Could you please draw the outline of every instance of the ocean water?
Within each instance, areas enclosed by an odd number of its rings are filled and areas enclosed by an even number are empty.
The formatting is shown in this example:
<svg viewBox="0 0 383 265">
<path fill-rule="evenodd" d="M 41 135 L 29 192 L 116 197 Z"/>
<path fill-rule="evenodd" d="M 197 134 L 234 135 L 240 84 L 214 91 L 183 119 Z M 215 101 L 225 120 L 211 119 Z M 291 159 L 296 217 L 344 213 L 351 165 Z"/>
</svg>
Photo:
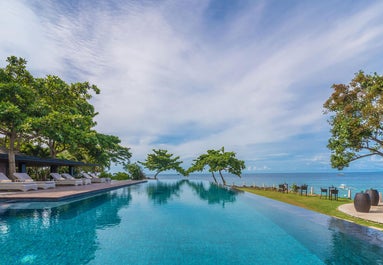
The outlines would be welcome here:
<svg viewBox="0 0 383 265">
<path fill-rule="evenodd" d="M 224 174 L 223 175 L 228 185 L 236 184 L 240 186 L 245 185 L 250 186 L 254 185 L 259 186 L 278 187 L 278 184 L 287 183 L 289 187 L 293 184 L 299 185 L 308 184 L 308 193 L 312 187 L 314 193 L 320 194 L 320 187 L 327 188 L 333 186 L 339 188 L 339 197 L 347 197 L 349 189 L 350 190 L 352 199 L 356 192 L 364 191 L 371 188 L 376 189 L 380 192 L 383 192 L 383 172 L 369 172 L 365 173 L 355 172 L 352 173 L 261 173 L 243 174 L 241 178 L 232 175 Z M 214 178 L 209 174 L 193 174 L 186 178 L 188 179 L 195 180 L 206 180 L 212 182 Z M 165 174 L 159 174 L 157 179 L 182 179 L 183 177 L 179 175 Z M 223 183 L 220 177 L 217 173 L 216 178 L 219 183 Z"/>
<path fill-rule="evenodd" d="M 130 264 L 134 265 L 149 264 L 171 265 L 252 264 L 383 264 L 383 233 L 379 231 L 248 193 L 238 192 L 202 181 L 182 180 L 159 180 L 118 189 L 89 197 L 55 203 L 10 203 L 1 207 L 0 218 L 0 264 L 98 264 L 107 265 Z"/>
</svg>

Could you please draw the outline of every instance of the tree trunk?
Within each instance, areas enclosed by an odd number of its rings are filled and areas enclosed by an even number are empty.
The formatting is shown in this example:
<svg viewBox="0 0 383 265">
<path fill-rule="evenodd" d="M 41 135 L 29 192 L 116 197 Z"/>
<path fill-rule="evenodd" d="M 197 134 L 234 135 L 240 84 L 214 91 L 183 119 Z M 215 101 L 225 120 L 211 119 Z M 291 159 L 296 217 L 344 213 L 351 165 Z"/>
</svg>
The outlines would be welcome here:
<svg viewBox="0 0 383 265">
<path fill-rule="evenodd" d="M 50 153 L 50 157 L 52 158 L 56 158 L 55 142 L 53 140 L 49 140 L 48 146 L 49 146 Z"/>
<path fill-rule="evenodd" d="M 220 170 L 219 173 L 223 182 L 223 183 L 226 187 L 226 183 L 225 179 L 224 179 L 222 174 Z"/>
<path fill-rule="evenodd" d="M 218 183 L 215 177 L 214 172 L 212 172 L 212 175 L 214 180 L 217 185 Z"/>
<path fill-rule="evenodd" d="M 16 138 L 16 134 L 12 132 L 9 137 L 10 138 L 8 155 L 9 167 L 9 175 L 8 177 L 13 180 L 15 179 L 14 176 L 15 171 L 16 173 L 16 167 L 15 156 L 14 147 Z"/>
</svg>

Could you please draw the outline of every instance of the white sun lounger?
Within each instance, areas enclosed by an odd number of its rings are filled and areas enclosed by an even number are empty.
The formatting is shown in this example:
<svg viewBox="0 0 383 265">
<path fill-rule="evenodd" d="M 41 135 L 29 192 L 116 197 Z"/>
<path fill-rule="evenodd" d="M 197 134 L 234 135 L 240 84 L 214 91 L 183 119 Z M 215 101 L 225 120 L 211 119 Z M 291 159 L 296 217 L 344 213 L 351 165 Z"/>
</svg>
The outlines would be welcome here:
<svg viewBox="0 0 383 265">
<path fill-rule="evenodd" d="M 0 190 L 16 190 L 25 191 L 23 192 L 30 190 L 37 190 L 38 188 L 37 184 L 33 183 L 17 182 L 12 182 L 5 174 L 0 172 Z"/>
<path fill-rule="evenodd" d="M 56 184 L 56 185 L 63 186 L 73 186 L 82 185 L 83 183 L 84 182 L 80 179 L 74 179 L 76 178 L 71 179 L 67 179 L 63 177 L 58 173 L 50 173 L 50 175 L 54 180 Z"/>
<path fill-rule="evenodd" d="M 90 173 L 89 171 L 88 176 L 89 174 L 92 178 L 97 179 L 105 179 L 105 182 L 111 182 L 111 179 L 109 178 L 103 178 L 105 177 L 101 178 L 96 175 L 96 173 Z"/>
<path fill-rule="evenodd" d="M 106 179 L 104 178 L 93 177 L 89 175 L 89 174 L 85 172 L 81 172 L 82 176 L 87 179 L 90 179 L 92 183 L 105 183 L 106 181 Z"/>
<path fill-rule="evenodd" d="M 84 186 L 85 185 L 91 184 L 91 180 L 89 179 L 84 178 L 80 179 L 77 179 L 70 175 L 71 174 L 65 173 L 63 173 L 61 174 L 63 178 L 70 180 L 81 180 Z"/>
<path fill-rule="evenodd" d="M 26 173 L 14 173 L 14 176 L 21 182 L 26 182 L 33 183 L 37 184 L 38 188 L 43 189 L 55 188 L 55 181 L 35 181 Z"/>
</svg>

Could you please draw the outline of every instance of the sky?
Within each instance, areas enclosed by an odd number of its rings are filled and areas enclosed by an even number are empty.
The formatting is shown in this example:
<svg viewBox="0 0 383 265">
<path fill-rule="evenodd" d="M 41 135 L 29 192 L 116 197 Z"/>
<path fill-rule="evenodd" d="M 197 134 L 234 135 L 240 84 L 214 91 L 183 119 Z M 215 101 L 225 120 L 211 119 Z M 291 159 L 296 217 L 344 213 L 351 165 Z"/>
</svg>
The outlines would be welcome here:
<svg viewBox="0 0 383 265">
<path fill-rule="evenodd" d="M 219 149 L 224 146 L 226 151 L 234 151 L 238 158 L 246 162 L 244 173 L 291 172 L 327 172 L 332 170 L 330 163 L 331 152 L 327 147 L 330 128 L 322 105 L 331 94 L 333 84 L 349 83 L 357 71 L 382 74 L 383 56 L 383 1 L 318 1 L 198 0 L 147 1 L 41 0 L 0 0 L 0 68 L 5 66 L 7 57 L 13 55 L 27 59 L 28 70 L 35 76 L 57 75 L 69 83 L 88 81 L 101 89 L 101 94 L 93 97 L 91 101 L 98 113 L 96 131 L 118 136 L 124 146 L 130 147 L 133 155 L 132 162 L 143 161 L 153 149 L 165 149 L 181 159 L 185 168 L 197 157 L 210 149 Z M 382 158 L 371 157 L 350 163 L 349 171 L 380 171 L 383 167 Z"/>
</svg>

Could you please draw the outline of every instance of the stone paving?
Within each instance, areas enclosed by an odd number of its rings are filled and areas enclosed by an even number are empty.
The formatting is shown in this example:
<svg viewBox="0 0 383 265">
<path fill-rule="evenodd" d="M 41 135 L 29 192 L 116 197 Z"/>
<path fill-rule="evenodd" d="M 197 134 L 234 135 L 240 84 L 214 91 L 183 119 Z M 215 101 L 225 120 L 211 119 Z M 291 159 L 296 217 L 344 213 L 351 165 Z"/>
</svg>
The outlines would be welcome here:
<svg viewBox="0 0 383 265">
<path fill-rule="evenodd" d="M 93 183 L 88 185 L 72 186 L 56 186 L 56 188 L 43 190 L 40 189 L 36 191 L 27 191 L 25 192 L 21 191 L 3 192 L 5 191 L 0 192 L 0 202 L 21 201 L 56 201 L 84 195 L 89 194 L 106 191 L 140 183 L 146 182 L 146 180 L 139 181 L 127 180 L 125 181 L 115 181 L 104 183 Z"/>
<path fill-rule="evenodd" d="M 339 210 L 349 215 L 359 218 L 383 224 L 383 203 L 381 202 L 380 201 L 378 206 L 371 206 L 370 210 L 368 213 L 364 213 L 358 212 L 356 211 L 353 203 L 345 204 L 342 205 L 338 207 Z"/>
</svg>

